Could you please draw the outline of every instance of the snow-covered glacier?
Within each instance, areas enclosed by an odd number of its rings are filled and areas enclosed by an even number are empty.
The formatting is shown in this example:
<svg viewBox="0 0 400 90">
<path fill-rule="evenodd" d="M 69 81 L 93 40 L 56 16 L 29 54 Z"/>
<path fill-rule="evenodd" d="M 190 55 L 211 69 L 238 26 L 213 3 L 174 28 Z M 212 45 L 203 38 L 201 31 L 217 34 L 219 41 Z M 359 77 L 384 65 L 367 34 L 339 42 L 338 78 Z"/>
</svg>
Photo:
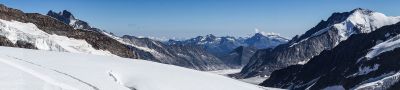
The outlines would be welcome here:
<svg viewBox="0 0 400 90">
<path fill-rule="evenodd" d="M 39 50 L 24 49 L 8 47 L 0 47 L 0 71 L 5 73 L 0 73 L 0 89 L 5 90 L 252 90 L 275 89 L 273 88 L 264 88 L 225 77 L 205 72 L 197 71 L 176 66 L 158 63 L 149 61 L 108 56 L 62 52 Z"/>
<path fill-rule="evenodd" d="M 25 23 L 17 21 L 9 21 L 0 19 L 0 36 L 4 36 L 8 39 L 13 43 L 17 43 L 17 41 L 24 41 L 32 44 L 36 46 L 36 48 L 41 50 L 58 51 L 68 52 L 79 53 L 84 53 L 100 55 L 115 56 L 108 51 L 104 50 L 98 50 L 92 47 L 92 45 L 88 43 L 84 40 L 74 39 L 76 38 L 70 38 L 65 36 L 61 36 L 53 34 L 49 34 L 39 29 L 35 24 L 31 23 Z"/>
</svg>

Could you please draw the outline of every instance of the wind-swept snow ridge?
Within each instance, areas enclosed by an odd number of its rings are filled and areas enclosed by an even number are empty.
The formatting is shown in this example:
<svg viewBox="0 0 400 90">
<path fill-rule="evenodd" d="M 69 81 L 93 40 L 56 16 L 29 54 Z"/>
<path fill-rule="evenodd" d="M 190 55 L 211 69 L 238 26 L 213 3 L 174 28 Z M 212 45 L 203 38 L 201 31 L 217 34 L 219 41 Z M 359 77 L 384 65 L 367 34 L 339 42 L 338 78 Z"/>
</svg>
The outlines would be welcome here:
<svg viewBox="0 0 400 90">
<path fill-rule="evenodd" d="M 107 51 L 102 50 L 98 50 L 92 47 L 92 45 L 88 43 L 84 40 L 80 40 L 72 38 L 69 38 L 64 36 L 52 35 L 42 31 L 35 25 L 31 23 L 24 23 L 16 21 L 8 21 L 0 19 L 0 36 L 4 36 L 10 40 L 14 44 L 18 41 L 25 41 L 34 45 L 40 50 L 59 51 L 78 53 L 83 53 L 101 55 L 114 56 L 114 55 Z"/>
<path fill-rule="evenodd" d="M 171 65 L 157 63 L 149 61 L 124 58 L 117 57 L 103 56 L 62 52 L 52 52 L 40 50 L 35 50 L 16 48 L 4 47 L 0 47 L 0 71 L 11 71 L 7 68 L 18 68 L 16 69 L 11 69 L 16 72 L 24 72 L 29 74 L 24 74 L 25 76 L 36 77 L 36 79 L 30 79 L 29 82 L 34 84 L 12 84 L 21 87 L 36 87 L 37 90 L 47 89 L 52 90 L 67 89 L 90 90 L 98 89 L 99 90 L 263 90 L 263 88 L 226 77 L 205 72 L 193 70 Z M 17 82 L 24 83 L 29 81 L 22 81 L 18 80 L 19 76 L 17 75 L 7 75 L 7 73 L 2 73 L 0 77 L 6 76 L 9 78 L 16 78 L 6 82 Z M 5 81 L 0 81 L 0 87 L 4 82 Z"/>
</svg>

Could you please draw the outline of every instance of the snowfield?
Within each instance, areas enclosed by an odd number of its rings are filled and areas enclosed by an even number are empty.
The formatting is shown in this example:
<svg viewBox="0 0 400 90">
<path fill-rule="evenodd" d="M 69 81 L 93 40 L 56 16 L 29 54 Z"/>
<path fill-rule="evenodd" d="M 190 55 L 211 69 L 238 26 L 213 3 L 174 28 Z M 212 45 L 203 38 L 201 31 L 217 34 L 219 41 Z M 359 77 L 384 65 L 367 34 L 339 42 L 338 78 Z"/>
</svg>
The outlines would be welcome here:
<svg viewBox="0 0 400 90">
<path fill-rule="evenodd" d="M 274 89 L 272 88 L 261 88 L 261 87 L 207 72 L 202 72 L 171 65 L 157 63 L 149 61 L 123 58 L 110 56 L 104 56 L 88 54 L 84 54 L 61 52 L 15 48 L 7 47 L 0 47 L 0 71 L 4 73 L 0 73 L 0 89 L 5 90 L 253 90 Z"/>
<path fill-rule="evenodd" d="M 261 83 L 270 77 L 268 76 L 265 77 L 257 76 L 255 77 L 254 77 L 243 79 L 237 79 L 237 80 L 248 83 L 252 84 L 257 85 Z M 238 73 L 243 69 L 227 69 L 223 70 L 209 71 L 207 71 L 207 72 L 223 76 L 228 77 L 230 77 L 227 75 L 232 74 Z"/>
</svg>

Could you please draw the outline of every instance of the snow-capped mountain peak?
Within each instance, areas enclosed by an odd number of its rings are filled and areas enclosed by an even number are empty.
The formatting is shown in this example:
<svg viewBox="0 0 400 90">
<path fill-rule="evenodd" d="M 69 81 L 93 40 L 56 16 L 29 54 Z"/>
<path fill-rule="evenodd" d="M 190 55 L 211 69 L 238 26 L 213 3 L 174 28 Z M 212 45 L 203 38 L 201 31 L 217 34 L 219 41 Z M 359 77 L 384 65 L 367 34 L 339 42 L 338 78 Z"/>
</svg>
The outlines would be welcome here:
<svg viewBox="0 0 400 90">
<path fill-rule="evenodd" d="M 272 32 L 264 32 L 260 31 L 262 32 L 256 32 L 255 36 L 256 35 L 260 35 L 267 36 L 280 36 L 280 34 Z"/>
<path fill-rule="evenodd" d="M 255 33 L 253 37 L 260 37 L 267 36 L 262 33 L 256 33 L 256 35 Z"/>
<path fill-rule="evenodd" d="M 274 39 L 278 39 L 282 41 L 288 41 L 288 39 L 279 35 L 278 33 L 269 33 L 263 32 L 260 32 L 256 33 L 251 37 L 248 38 L 267 38 Z"/>
<path fill-rule="evenodd" d="M 369 14 L 375 12 L 373 11 L 368 9 L 362 8 L 356 8 L 351 11 L 352 13 L 357 12 L 362 12 L 364 14 Z"/>
<path fill-rule="evenodd" d="M 216 35 L 210 34 L 207 35 L 203 37 L 204 36 L 200 36 L 201 38 L 200 37 L 200 42 L 207 43 L 211 43 L 218 40 L 219 39 L 221 38 L 214 36 Z"/>
<path fill-rule="evenodd" d="M 328 20 L 327 22 L 335 22 L 340 21 L 340 22 L 332 24 L 332 25 L 320 30 L 319 31 L 314 33 L 312 36 L 317 36 L 327 32 L 328 31 L 333 30 L 337 30 L 339 35 L 340 35 L 340 41 L 346 40 L 348 37 L 354 34 L 361 33 L 368 33 L 374 31 L 374 30 L 383 26 L 388 25 L 394 24 L 400 21 L 400 17 L 397 17 L 387 16 L 381 13 L 366 9 L 361 8 L 357 8 L 349 12 L 340 13 L 343 15 L 338 15 L 338 13 L 334 13 Z M 345 19 L 343 21 L 339 20 L 341 19 Z"/>
<path fill-rule="evenodd" d="M 388 25 L 394 24 L 400 21 L 400 17 L 395 17 L 387 16 L 381 13 L 372 11 L 367 9 L 357 8 L 352 11 L 352 13 L 344 22 L 337 24 L 334 25 L 334 28 L 336 28 L 341 36 L 341 40 L 343 40 L 347 39 L 350 35 L 358 33 L 368 33 L 373 31 L 383 26 Z"/>
</svg>

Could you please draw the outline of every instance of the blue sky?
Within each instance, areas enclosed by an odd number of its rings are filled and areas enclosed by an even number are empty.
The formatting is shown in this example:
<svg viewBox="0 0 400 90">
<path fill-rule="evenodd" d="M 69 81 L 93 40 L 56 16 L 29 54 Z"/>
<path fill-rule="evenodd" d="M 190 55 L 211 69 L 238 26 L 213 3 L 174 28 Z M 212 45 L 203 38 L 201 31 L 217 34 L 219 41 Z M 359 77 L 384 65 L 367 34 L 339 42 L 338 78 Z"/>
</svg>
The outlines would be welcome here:
<svg viewBox="0 0 400 90">
<path fill-rule="evenodd" d="M 33 12 L 45 14 L 50 10 L 60 11 L 65 9 L 70 11 L 78 18 L 87 21 L 93 26 L 104 29 L 108 31 L 113 32 L 118 35 L 124 35 L 147 36 L 163 38 L 188 38 L 200 35 L 213 34 L 220 36 L 245 36 L 254 33 L 257 27 L 260 31 L 280 33 L 283 36 L 290 38 L 298 34 L 302 34 L 307 30 L 314 26 L 321 20 L 328 18 L 334 12 L 340 12 L 349 11 L 358 7 L 365 8 L 380 12 L 390 16 L 400 16 L 400 7 L 398 6 L 400 0 L 311 0 L 1 0 L 0 3 L 7 5 L 7 6 L 23 10 L 25 12 Z"/>
</svg>

